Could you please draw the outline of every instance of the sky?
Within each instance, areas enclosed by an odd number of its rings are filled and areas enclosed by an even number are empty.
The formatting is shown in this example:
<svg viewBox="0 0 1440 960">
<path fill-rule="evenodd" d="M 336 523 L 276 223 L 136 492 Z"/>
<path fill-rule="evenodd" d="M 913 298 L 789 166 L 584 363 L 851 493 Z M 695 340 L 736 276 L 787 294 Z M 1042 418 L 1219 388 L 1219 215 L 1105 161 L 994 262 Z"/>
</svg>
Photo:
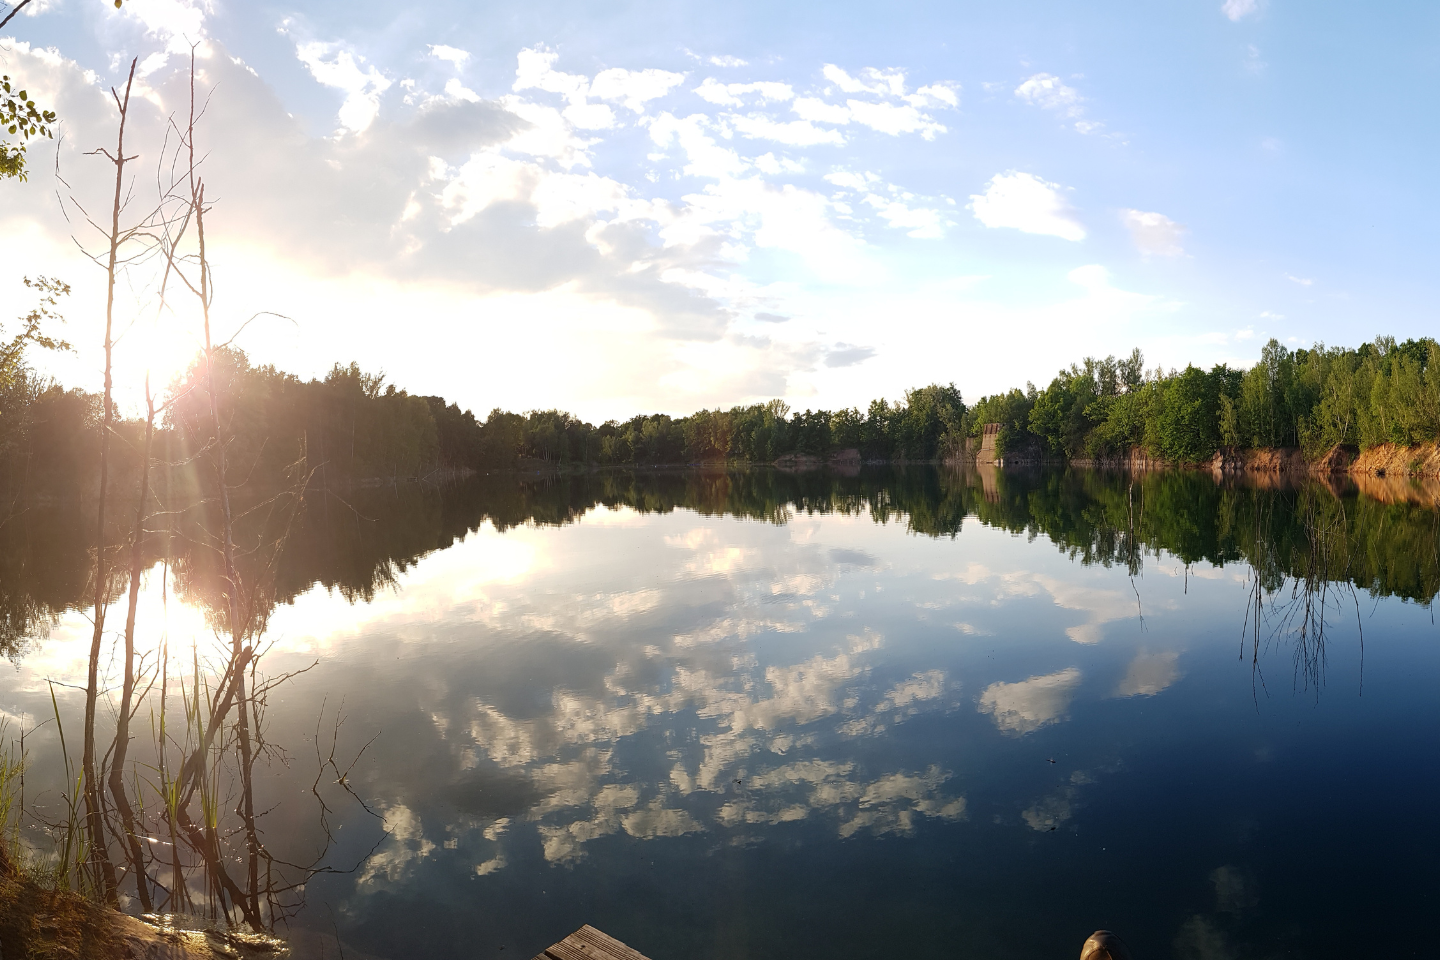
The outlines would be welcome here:
<svg viewBox="0 0 1440 960">
<path fill-rule="evenodd" d="M 107 209 L 114 167 L 87 152 L 114 143 L 117 112 L 110 95 L 136 59 L 129 218 L 148 210 L 167 156 L 167 119 L 188 110 L 189 51 L 195 44 L 206 189 L 216 337 L 307 378 L 352 360 L 412 393 L 440 394 L 476 411 L 562 407 L 592 421 L 785 398 L 794 409 L 858 406 L 933 382 L 954 382 L 968 399 L 1049 378 L 1072 361 L 1142 348 L 1148 367 L 1252 363 L 1270 336 L 1293 347 L 1434 335 L 1436 83 L 1440 70 L 1440 6 L 1262 0 L 988 3 L 561 2 L 381 4 L 365 0 L 296 4 L 207 0 L 33 0 L 0 37 L 0 67 L 61 115 L 59 140 L 32 148 L 30 181 L 0 183 L 0 290 L 13 315 L 32 306 L 22 276 L 57 275 L 74 285 L 63 332 L 77 350 L 41 364 L 68 385 L 99 386 L 105 276 L 79 249 L 99 249 L 85 216 Z M 117 389 L 132 404 L 146 372 L 164 382 L 199 344 L 194 302 L 157 302 L 153 258 L 128 270 L 117 293 Z"/>
</svg>

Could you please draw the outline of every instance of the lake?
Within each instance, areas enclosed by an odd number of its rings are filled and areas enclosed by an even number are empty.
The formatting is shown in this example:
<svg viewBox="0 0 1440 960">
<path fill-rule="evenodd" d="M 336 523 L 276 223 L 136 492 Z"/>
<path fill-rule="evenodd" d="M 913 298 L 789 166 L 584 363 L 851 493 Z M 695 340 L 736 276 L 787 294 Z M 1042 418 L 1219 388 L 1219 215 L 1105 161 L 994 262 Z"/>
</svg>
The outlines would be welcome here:
<svg viewBox="0 0 1440 960">
<path fill-rule="evenodd" d="M 277 569 L 261 675 L 302 671 L 271 690 L 263 718 L 270 750 L 256 770 L 264 840 L 281 859 L 336 868 L 311 879 L 292 925 L 337 933 L 349 950 L 383 958 L 527 958 L 587 922 L 656 959 L 875 957 L 1073 958 L 1094 928 L 1120 931 L 1141 958 L 1433 956 L 1440 842 L 1440 643 L 1431 605 L 1440 582 L 1434 491 L 1408 484 L 1218 482 L 1207 474 L 920 468 L 789 474 L 771 470 L 591 474 L 566 478 L 483 477 L 443 489 L 413 485 L 310 499 Z M 12 522 L 0 587 L 15 664 L 0 683 L 11 738 L 26 724 L 31 765 L 26 831 L 55 814 L 62 776 L 50 691 L 69 726 L 83 702 L 83 686 L 91 623 L 74 608 L 84 584 L 84 545 L 69 509 L 51 506 Z M 203 564 L 175 562 L 150 568 L 140 596 L 145 642 L 186 664 L 217 643 L 207 623 Z"/>
</svg>

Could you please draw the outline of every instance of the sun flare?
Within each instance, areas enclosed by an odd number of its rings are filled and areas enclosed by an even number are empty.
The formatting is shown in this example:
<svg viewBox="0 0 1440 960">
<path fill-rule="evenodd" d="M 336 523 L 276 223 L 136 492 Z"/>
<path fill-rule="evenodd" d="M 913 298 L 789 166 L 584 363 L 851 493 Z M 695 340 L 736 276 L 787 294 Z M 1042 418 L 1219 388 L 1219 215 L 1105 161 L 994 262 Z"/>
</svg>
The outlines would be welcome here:
<svg viewBox="0 0 1440 960">
<path fill-rule="evenodd" d="M 137 406 L 144 407 L 144 387 L 147 377 L 156 403 L 163 403 L 169 387 L 181 378 L 186 370 L 203 351 L 203 335 L 200 320 L 181 313 L 138 320 L 116 340 L 114 378 L 117 392 L 134 396 Z"/>
</svg>

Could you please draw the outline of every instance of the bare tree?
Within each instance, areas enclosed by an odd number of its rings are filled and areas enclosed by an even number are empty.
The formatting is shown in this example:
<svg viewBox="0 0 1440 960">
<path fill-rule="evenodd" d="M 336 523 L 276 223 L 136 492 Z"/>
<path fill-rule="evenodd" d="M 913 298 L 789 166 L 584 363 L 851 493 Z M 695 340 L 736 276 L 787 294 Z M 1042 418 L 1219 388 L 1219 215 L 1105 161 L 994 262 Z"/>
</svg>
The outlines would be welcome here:
<svg viewBox="0 0 1440 960">
<path fill-rule="evenodd" d="M 112 94 L 119 109 L 119 120 L 116 150 L 113 155 L 103 149 L 96 152 L 106 156 L 115 167 L 115 182 L 109 238 L 106 311 L 104 343 L 104 389 L 101 427 L 96 549 L 94 623 L 88 666 L 83 739 L 82 771 L 88 829 L 91 839 L 91 856 L 98 887 L 107 901 L 117 900 L 116 876 L 107 851 L 100 781 L 95 757 L 95 723 L 98 692 L 98 670 L 105 619 L 108 580 L 105 524 L 109 477 L 109 451 L 114 412 L 113 391 L 114 308 L 119 251 L 126 238 L 119 227 L 124 200 L 124 167 L 128 159 L 124 152 L 124 135 L 129 112 L 131 90 L 138 58 L 133 58 L 123 98 L 112 88 Z"/>
</svg>

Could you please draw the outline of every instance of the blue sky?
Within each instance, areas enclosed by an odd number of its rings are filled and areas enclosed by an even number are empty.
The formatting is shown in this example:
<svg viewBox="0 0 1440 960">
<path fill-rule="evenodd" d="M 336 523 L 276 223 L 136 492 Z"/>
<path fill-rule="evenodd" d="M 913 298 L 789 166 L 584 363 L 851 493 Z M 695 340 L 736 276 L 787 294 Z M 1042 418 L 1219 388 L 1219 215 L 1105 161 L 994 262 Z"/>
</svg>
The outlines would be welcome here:
<svg viewBox="0 0 1440 960">
<path fill-rule="evenodd" d="M 1268 335 L 1294 346 L 1433 334 L 1434 87 L 1440 67 L 1440 7 L 1237 0 L 1154 3 L 911 4 L 431 4 L 310 3 L 299 6 L 128 0 L 122 12 L 96 0 L 35 0 L 0 47 L 6 67 L 59 107 L 66 124 L 60 162 L 77 191 L 99 191 L 103 172 L 79 153 L 109 138 L 114 113 L 101 94 L 135 55 L 145 72 L 134 143 L 153 164 L 165 115 L 182 106 L 185 40 L 201 40 L 201 87 L 215 91 L 205 129 L 222 331 L 267 308 L 294 319 L 253 324 L 239 340 L 253 357 L 310 375 L 352 358 L 412 390 L 444 393 L 475 409 L 562 406 L 594 420 L 784 397 L 796 408 L 858 404 L 932 381 L 955 381 L 969 397 L 1049 377 L 1068 361 L 1142 347 L 1150 366 L 1252 362 Z M 72 251 L 45 155 L 29 185 L 5 185 L 6 290 L 24 273 L 60 274 L 76 283 L 70 338 L 96 341 L 97 272 Z M 126 286 L 133 326 L 121 372 L 172 363 L 190 349 L 185 312 L 155 320 L 142 270 Z M 95 382 L 95 351 L 51 364 L 68 382 Z"/>
</svg>

